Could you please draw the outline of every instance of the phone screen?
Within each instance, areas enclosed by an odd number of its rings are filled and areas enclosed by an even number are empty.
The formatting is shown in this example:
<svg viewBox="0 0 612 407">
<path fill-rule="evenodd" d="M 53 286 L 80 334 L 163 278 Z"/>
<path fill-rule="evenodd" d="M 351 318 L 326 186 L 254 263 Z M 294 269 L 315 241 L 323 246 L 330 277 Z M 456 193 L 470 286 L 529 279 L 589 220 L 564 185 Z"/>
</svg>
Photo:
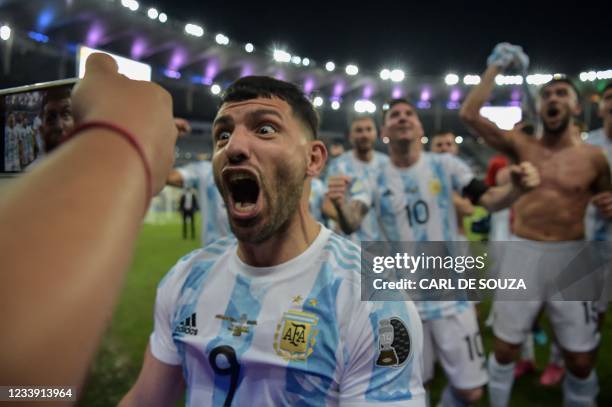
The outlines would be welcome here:
<svg viewBox="0 0 612 407">
<path fill-rule="evenodd" d="M 15 88 L 0 90 L 0 126 L 2 133 L 0 140 L 0 173 L 17 173 L 25 171 L 38 162 L 57 147 L 67 134 L 73 129 L 74 125 L 70 95 L 76 79 L 69 79 Z"/>
</svg>

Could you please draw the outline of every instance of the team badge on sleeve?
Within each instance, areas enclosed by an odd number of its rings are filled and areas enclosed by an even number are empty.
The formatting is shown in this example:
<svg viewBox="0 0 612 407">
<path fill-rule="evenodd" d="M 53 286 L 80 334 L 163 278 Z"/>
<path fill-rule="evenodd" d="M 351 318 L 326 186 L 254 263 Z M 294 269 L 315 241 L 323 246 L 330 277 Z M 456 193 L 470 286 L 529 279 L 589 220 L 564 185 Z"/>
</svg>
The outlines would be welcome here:
<svg viewBox="0 0 612 407">
<path fill-rule="evenodd" d="M 376 361 L 376 366 L 387 367 L 401 367 L 408 359 L 411 352 L 411 340 L 409 332 L 406 326 L 402 320 L 396 317 L 392 317 L 388 319 L 383 319 L 379 321 L 378 335 L 379 339 L 379 354 Z"/>
<path fill-rule="evenodd" d="M 305 360 L 312 354 L 314 346 L 316 342 L 316 336 L 318 332 L 315 328 L 318 322 L 318 318 L 315 314 L 294 310 L 289 310 L 283 314 L 282 320 L 277 326 L 274 338 L 274 348 L 277 354 L 287 360 Z"/>
</svg>

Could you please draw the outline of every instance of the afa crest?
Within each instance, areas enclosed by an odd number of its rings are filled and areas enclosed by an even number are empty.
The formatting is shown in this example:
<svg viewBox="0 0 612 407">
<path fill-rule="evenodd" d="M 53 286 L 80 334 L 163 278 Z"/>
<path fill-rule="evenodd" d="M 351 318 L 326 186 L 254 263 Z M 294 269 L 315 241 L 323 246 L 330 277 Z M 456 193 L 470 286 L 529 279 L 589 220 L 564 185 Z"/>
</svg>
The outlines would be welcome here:
<svg viewBox="0 0 612 407">
<path fill-rule="evenodd" d="M 315 328 L 318 322 L 318 318 L 315 314 L 311 313 L 294 310 L 289 310 L 283 314 L 282 319 L 277 326 L 274 338 L 274 349 L 278 355 L 287 360 L 305 360 L 312 354 L 318 332 Z"/>
<path fill-rule="evenodd" d="M 429 187 L 430 191 L 433 195 L 437 195 L 441 192 L 441 188 L 442 189 L 440 180 L 436 178 L 433 178 L 429 183 Z"/>
</svg>

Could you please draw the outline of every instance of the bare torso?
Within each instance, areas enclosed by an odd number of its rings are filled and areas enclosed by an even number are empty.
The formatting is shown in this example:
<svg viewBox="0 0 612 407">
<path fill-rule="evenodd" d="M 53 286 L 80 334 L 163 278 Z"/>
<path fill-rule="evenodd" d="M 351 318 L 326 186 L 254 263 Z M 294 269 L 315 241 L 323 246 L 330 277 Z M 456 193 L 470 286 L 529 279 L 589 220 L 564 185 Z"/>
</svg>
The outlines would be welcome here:
<svg viewBox="0 0 612 407">
<path fill-rule="evenodd" d="M 514 215 L 513 231 L 517 236 L 528 239 L 542 241 L 557 241 L 582 239 L 584 235 L 584 219 L 586 208 L 594 193 L 594 185 L 599 175 L 595 156 L 600 153 L 592 146 L 578 142 L 564 147 L 546 147 L 541 141 L 518 134 L 520 142 L 515 143 L 519 161 L 531 161 L 540 170 L 541 185 L 521 198 L 513 205 Z"/>
</svg>

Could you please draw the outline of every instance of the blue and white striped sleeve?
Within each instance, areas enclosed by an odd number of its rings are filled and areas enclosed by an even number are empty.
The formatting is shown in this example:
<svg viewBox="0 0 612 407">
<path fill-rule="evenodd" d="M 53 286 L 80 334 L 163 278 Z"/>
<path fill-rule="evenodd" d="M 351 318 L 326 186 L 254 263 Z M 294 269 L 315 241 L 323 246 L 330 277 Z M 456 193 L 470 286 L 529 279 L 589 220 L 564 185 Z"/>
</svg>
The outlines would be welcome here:
<svg viewBox="0 0 612 407">
<path fill-rule="evenodd" d="M 172 365 L 178 365 L 182 362 L 172 336 L 173 332 L 172 322 L 177 291 L 178 278 L 181 273 L 181 264 L 184 261 L 180 261 L 177 265 L 175 265 L 158 285 L 154 313 L 154 329 L 150 337 L 150 350 L 154 357 L 160 361 Z"/>
<path fill-rule="evenodd" d="M 340 387 L 340 406 L 370 406 L 374 405 L 395 406 L 425 406 L 425 394 L 422 384 L 422 356 L 423 336 L 421 322 L 414 304 L 410 301 L 389 301 L 385 302 L 361 302 L 348 329 L 346 344 L 348 358 L 342 375 Z"/>
</svg>

